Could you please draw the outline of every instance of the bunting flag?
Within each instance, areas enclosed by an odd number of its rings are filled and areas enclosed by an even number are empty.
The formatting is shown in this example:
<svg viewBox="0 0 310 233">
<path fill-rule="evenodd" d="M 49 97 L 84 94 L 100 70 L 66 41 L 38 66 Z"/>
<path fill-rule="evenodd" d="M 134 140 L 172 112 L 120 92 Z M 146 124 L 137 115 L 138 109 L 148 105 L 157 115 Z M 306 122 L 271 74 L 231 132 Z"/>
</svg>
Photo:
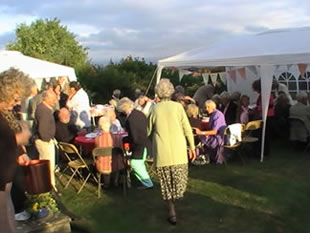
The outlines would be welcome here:
<svg viewBox="0 0 310 233">
<path fill-rule="evenodd" d="M 253 73 L 257 76 L 258 72 L 257 71 L 256 66 L 248 66 L 247 68 Z"/>
<path fill-rule="evenodd" d="M 198 77 L 202 75 L 198 72 L 195 72 L 191 75 L 194 77 Z"/>
<path fill-rule="evenodd" d="M 180 83 L 184 75 L 188 75 L 193 73 L 187 70 L 179 70 L 179 81 Z"/>
<path fill-rule="evenodd" d="M 224 84 L 226 85 L 227 83 L 226 76 L 226 72 L 223 72 L 219 73 L 219 76 L 221 80 L 223 83 Z"/>
<path fill-rule="evenodd" d="M 229 71 L 229 74 L 232 80 L 236 83 L 236 70 L 233 70 Z"/>
<path fill-rule="evenodd" d="M 246 71 L 244 67 L 239 69 L 238 70 L 238 71 L 242 79 L 246 80 L 247 79 L 246 75 Z"/>
<path fill-rule="evenodd" d="M 207 73 L 202 73 L 203 80 L 206 86 L 208 84 L 209 80 L 209 74 Z"/>
<path fill-rule="evenodd" d="M 298 68 L 301 76 L 303 77 L 305 73 L 307 66 L 307 64 L 298 64 Z"/>
<path fill-rule="evenodd" d="M 217 73 L 211 73 L 210 75 L 213 86 L 216 86 L 217 80 Z"/>
</svg>

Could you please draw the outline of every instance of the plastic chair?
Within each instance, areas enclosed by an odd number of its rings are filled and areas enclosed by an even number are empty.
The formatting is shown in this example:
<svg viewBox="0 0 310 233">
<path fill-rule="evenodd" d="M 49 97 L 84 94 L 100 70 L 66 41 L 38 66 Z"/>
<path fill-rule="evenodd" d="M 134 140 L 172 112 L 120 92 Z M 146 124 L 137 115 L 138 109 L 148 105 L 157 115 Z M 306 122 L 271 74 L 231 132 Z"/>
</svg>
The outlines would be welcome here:
<svg viewBox="0 0 310 233">
<path fill-rule="evenodd" d="M 236 123 L 234 124 L 228 125 L 224 130 L 224 143 L 223 147 L 226 149 L 230 150 L 237 154 L 240 158 L 243 164 L 245 163 L 240 151 L 239 150 L 242 143 L 242 134 L 244 130 L 244 124 Z M 229 143 L 230 140 L 233 143 Z"/>
<path fill-rule="evenodd" d="M 83 158 L 79 152 L 74 144 L 67 143 L 63 142 L 58 143 L 60 150 L 62 150 L 68 160 L 68 168 L 72 171 L 72 175 L 67 183 L 64 188 L 65 189 L 68 187 L 72 180 L 75 176 L 78 176 L 83 182 L 77 193 L 80 193 L 81 191 L 84 187 L 91 175 L 92 175 L 95 180 L 97 181 L 96 177 L 93 174 L 90 167 L 92 166 L 92 160 L 88 159 L 83 159 Z M 85 179 L 81 174 L 82 170 L 83 170 L 87 171 L 87 175 Z M 77 159 L 73 159 L 69 156 L 73 154 L 77 156 Z"/>
</svg>

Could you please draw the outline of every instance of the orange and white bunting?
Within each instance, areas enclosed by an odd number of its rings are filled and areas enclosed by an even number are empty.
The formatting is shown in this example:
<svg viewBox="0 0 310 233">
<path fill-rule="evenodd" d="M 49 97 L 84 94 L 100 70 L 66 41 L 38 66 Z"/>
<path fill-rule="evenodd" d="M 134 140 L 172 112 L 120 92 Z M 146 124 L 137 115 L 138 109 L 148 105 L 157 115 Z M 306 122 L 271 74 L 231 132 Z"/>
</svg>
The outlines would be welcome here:
<svg viewBox="0 0 310 233">
<path fill-rule="evenodd" d="M 301 76 L 304 76 L 305 72 L 307 68 L 307 64 L 298 64 L 298 68 Z"/>
</svg>

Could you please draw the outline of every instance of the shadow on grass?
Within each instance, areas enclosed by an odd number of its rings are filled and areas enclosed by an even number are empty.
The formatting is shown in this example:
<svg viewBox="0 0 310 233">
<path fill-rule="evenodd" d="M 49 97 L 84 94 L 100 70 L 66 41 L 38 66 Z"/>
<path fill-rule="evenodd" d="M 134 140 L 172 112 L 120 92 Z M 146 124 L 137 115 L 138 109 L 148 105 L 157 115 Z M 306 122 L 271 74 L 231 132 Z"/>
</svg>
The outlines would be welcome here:
<svg viewBox="0 0 310 233">
<path fill-rule="evenodd" d="M 76 194 L 72 186 L 63 192 L 62 200 L 70 211 L 81 218 L 74 221 L 74 225 L 90 232 L 308 232 L 310 228 L 308 208 L 310 201 L 310 191 L 308 186 L 309 174 L 308 166 L 310 159 L 307 155 L 293 156 L 286 149 L 279 146 L 272 155 L 262 163 L 255 159 L 250 159 L 244 166 L 237 162 L 222 166 L 209 165 L 198 167 L 190 167 L 190 177 L 187 191 L 183 200 L 177 202 L 176 206 L 178 221 L 177 226 L 172 226 L 167 223 L 167 208 L 161 198 L 159 186 L 155 178 L 155 188 L 151 190 L 142 190 L 130 189 L 127 198 L 123 198 L 121 188 L 104 191 L 101 199 L 97 199 L 97 186 L 89 183 L 80 194 Z"/>
</svg>

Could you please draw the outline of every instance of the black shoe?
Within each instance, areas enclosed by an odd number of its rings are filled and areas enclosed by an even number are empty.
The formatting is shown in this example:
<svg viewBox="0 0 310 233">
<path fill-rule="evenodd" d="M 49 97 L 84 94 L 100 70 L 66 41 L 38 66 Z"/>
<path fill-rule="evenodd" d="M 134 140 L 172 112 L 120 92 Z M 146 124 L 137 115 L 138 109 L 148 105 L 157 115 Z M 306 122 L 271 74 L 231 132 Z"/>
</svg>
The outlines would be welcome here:
<svg viewBox="0 0 310 233">
<path fill-rule="evenodd" d="M 167 221 L 172 225 L 176 225 L 177 221 L 176 216 L 171 216 L 167 218 Z"/>
</svg>

